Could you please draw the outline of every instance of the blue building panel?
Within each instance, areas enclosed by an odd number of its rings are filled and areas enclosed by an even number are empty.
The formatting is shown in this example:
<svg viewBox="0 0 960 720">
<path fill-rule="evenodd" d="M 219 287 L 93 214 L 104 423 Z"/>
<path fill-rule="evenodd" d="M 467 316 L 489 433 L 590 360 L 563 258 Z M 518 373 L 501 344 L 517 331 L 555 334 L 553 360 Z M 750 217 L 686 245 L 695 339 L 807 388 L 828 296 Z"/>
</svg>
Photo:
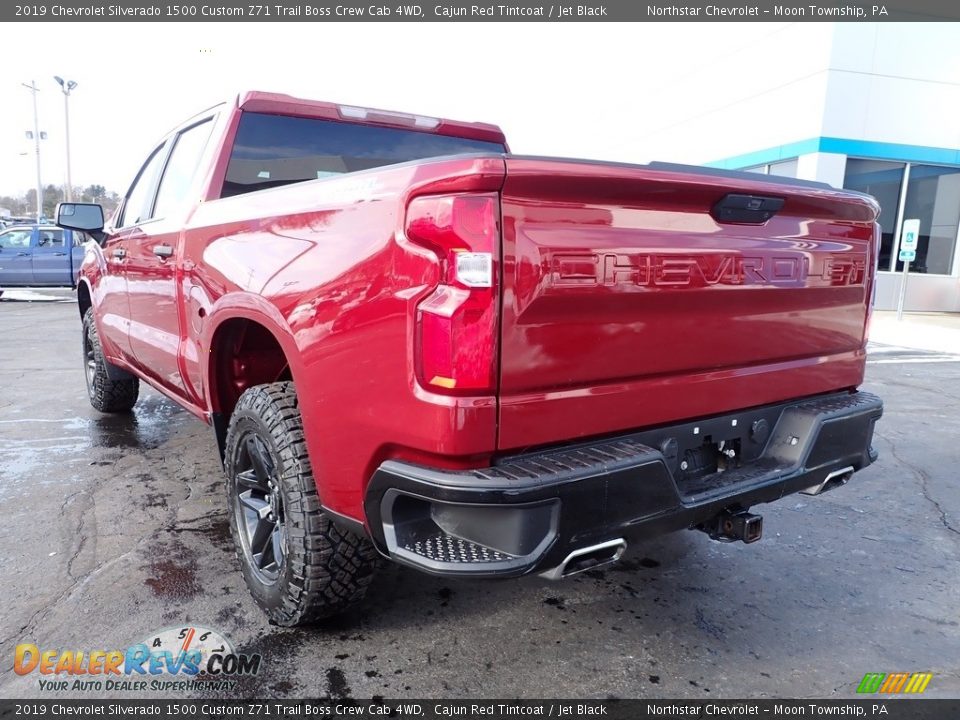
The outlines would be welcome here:
<svg viewBox="0 0 960 720">
<path fill-rule="evenodd" d="M 947 165 L 960 165 L 960 149 L 922 146 L 827 137 L 817 137 L 705 163 L 704 166 L 728 169 L 739 169 L 777 162 L 816 152 L 842 154 L 854 157 L 862 157 L 874 159 Z"/>
</svg>

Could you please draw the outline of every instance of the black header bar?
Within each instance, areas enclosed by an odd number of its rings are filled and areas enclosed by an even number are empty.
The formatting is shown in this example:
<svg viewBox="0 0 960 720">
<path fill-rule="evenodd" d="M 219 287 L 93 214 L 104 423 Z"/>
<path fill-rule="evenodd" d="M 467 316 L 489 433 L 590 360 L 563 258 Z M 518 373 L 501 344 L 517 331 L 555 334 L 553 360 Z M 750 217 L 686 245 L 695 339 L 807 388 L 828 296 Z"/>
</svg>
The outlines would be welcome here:
<svg viewBox="0 0 960 720">
<path fill-rule="evenodd" d="M 275 698 L 245 701 L 183 698 L 172 700 L 60 700 L 50 697 L 31 700 L 0 700 L 0 718 L 113 718 L 129 716 L 190 720 L 194 718 L 353 718 L 357 720 L 393 719 L 402 720 L 509 720 L 552 718 L 556 720 L 578 720 L 582 718 L 605 718 L 609 720 L 661 720 L 665 718 L 830 718 L 874 718 L 886 720 L 942 720 L 960 716 L 960 700 L 923 699 L 919 696 L 874 695 L 867 699 L 831 700 L 463 700 L 388 700 L 332 699 L 287 700 Z"/>
<path fill-rule="evenodd" d="M 807 22 L 898 22 L 960 20 L 960 4 L 953 0 L 901 0 L 776 2 L 768 0 L 718 0 L 711 2 L 644 0 L 583 0 L 579 2 L 540 0 L 500 0 L 471 2 L 444 0 L 416 1 L 396 0 L 256 0 L 252 3 L 235 0 L 178 1 L 61 0 L 0 3 L 0 22 L 106 22 L 129 21 L 186 22 L 339 22 L 347 21 L 400 22 L 710 22 L 774 21 Z"/>
</svg>

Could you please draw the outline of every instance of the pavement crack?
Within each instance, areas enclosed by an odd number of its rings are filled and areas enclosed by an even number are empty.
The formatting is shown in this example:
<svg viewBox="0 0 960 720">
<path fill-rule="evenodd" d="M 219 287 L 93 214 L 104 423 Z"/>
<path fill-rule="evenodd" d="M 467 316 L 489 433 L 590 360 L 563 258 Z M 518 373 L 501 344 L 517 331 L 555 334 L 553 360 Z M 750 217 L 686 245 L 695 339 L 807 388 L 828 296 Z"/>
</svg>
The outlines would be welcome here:
<svg viewBox="0 0 960 720">
<path fill-rule="evenodd" d="M 921 467 L 904 459 L 897 451 L 897 445 L 892 439 L 887 438 L 890 448 L 891 453 L 895 459 L 907 468 L 917 479 L 922 493 L 924 497 L 936 510 L 939 516 L 941 525 L 949 532 L 956 536 L 960 537 L 960 529 L 955 528 L 951 523 L 945 511 L 939 501 L 932 496 L 929 489 L 930 475 Z"/>
<path fill-rule="evenodd" d="M 86 537 L 81 535 L 75 551 L 67 562 L 67 575 L 73 579 L 77 579 L 74 574 L 73 570 L 73 566 L 83 550 L 85 545 Z M 81 521 L 77 531 L 78 533 L 82 532 L 83 522 Z"/>
</svg>

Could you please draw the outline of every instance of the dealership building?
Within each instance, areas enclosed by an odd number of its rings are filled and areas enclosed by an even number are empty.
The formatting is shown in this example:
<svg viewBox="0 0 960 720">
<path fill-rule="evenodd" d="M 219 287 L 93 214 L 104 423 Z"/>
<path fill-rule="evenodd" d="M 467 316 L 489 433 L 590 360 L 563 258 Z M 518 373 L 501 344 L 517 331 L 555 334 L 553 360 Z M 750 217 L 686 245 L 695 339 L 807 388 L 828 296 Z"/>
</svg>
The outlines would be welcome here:
<svg viewBox="0 0 960 720">
<path fill-rule="evenodd" d="M 898 303 L 903 264 L 898 260 L 900 231 L 905 220 L 919 219 L 920 229 L 915 261 L 910 263 L 905 308 L 914 311 L 960 311 L 960 47 L 955 24 L 899 23 L 797 23 L 754 34 L 736 48 L 717 58 L 692 95 L 700 95 L 696 101 L 678 96 L 669 106 L 657 143 L 669 149 L 683 146 L 683 159 L 711 166 L 814 180 L 871 194 L 881 205 L 882 238 L 876 300 L 878 309 L 893 309 Z"/>
</svg>

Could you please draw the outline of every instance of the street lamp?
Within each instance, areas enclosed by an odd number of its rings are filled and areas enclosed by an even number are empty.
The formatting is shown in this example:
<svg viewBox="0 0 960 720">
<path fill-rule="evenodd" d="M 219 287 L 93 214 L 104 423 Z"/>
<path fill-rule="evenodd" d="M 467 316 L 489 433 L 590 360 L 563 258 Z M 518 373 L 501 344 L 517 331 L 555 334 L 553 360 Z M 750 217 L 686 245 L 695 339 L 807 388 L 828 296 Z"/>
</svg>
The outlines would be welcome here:
<svg viewBox="0 0 960 720">
<path fill-rule="evenodd" d="M 66 188 L 65 199 L 68 203 L 72 201 L 72 184 L 70 154 L 69 102 L 69 97 L 72 90 L 77 86 L 77 82 L 71 80 L 67 81 L 57 75 L 53 78 L 59 84 L 64 95 L 65 123 L 66 168 Z"/>
<path fill-rule="evenodd" d="M 43 192 L 41 180 L 40 147 L 41 134 L 39 130 L 36 93 L 40 91 L 34 80 L 29 85 L 22 83 L 23 86 L 30 90 L 32 94 L 33 104 L 34 130 L 32 134 L 28 131 L 27 137 L 33 139 L 35 143 L 37 196 L 37 220 L 38 224 L 42 222 L 43 212 L 42 206 L 43 202 Z"/>
</svg>

